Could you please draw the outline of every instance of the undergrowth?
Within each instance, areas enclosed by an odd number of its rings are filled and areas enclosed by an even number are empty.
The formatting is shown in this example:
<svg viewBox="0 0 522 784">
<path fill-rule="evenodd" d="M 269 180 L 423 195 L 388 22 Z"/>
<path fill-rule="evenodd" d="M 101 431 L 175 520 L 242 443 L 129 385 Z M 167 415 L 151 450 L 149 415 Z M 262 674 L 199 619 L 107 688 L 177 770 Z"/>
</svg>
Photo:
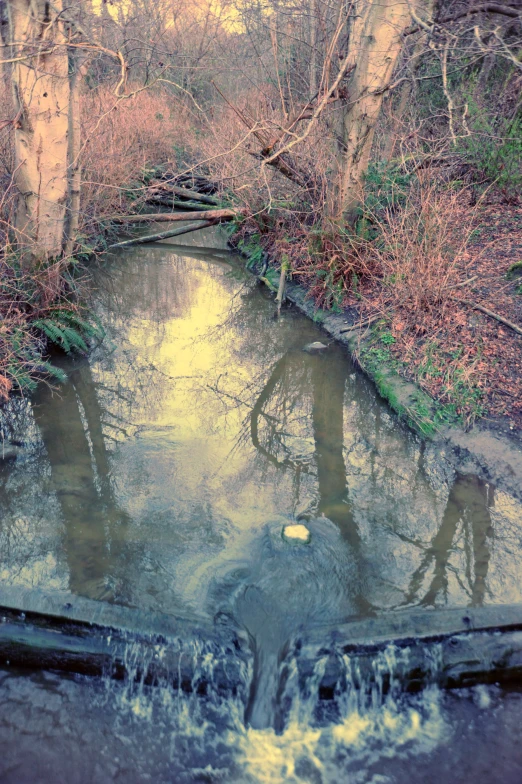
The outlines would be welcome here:
<svg viewBox="0 0 522 784">
<path fill-rule="evenodd" d="M 46 357 L 50 344 L 68 353 L 87 353 L 90 342 L 103 338 L 103 328 L 92 314 L 83 311 L 78 303 L 78 289 L 79 283 L 74 274 L 74 263 L 61 261 L 43 265 L 29 272 L 24 268 L 16 254 L 12 253 L 0 258 L 0 401 L 6 401 L 11 391 L 31 391 L 43 376 L 60 383 L 66 379 L 64 371 L 52 364 Z"/>
</svg>

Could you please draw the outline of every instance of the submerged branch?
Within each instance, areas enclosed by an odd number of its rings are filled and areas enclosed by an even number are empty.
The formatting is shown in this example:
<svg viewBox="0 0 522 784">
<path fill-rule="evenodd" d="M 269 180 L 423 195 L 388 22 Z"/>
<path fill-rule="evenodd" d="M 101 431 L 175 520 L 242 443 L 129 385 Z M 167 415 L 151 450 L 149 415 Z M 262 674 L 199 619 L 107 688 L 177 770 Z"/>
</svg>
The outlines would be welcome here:
<svg viewBox="0 0 522 784">
<path fill-rule="evenodd" d="M 190 223 L 185 226 L 149 235 L 133 238 L 129 240 L 116 243 L 109 246 L 108 250 L 133 246 L 142 244 L 151 243 L 192 232 L 215 225 L 215 221 L 203 221 L 201 220 Z"/>
</svg>

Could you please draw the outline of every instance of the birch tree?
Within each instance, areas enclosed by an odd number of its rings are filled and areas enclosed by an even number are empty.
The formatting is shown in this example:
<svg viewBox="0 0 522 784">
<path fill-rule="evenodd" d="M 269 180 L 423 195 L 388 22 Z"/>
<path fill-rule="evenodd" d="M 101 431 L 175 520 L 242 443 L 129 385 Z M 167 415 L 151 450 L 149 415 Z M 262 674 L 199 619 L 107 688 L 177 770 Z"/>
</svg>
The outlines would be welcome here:
<svg viewBox="0 0 522 784">
<path fill-rule="evenodd" d="M 68 186 L 68 134 L 70 89 L 69 84 L 67 42 L 63 11 L 63 0 L 58 0 L 53 6 L 43 0 L 12 0 L 8 3 L 9 17 L 9 37 L 12 65 L 12 83 L 16 116 L 14 128 L 15 158 L 16 162 L 15 179 L 19 194 L 15 228 L 21 245 L 28 250 L 24 256 L 35 261 L 59 256 L 62 250 Z"/>
<path fill-rule="evenodd" d="M 352 68 L 348 68 L 350 75 L 345 88 L 337 142 L 338 151 L 330 205 L 330 216 L 336 218 L 344 217 L 350 224 L 356 219 L 362 198 L 364 177 L 368 168 L 375 129 L 381 109 L 383 98 L 390 86 L 393 73 L 402 49 L 403 35 L 412 20 L 409 3 L 404 0 L 356 0 L 352 7 L 349 37 L 349 54 Z"/>
</svg>

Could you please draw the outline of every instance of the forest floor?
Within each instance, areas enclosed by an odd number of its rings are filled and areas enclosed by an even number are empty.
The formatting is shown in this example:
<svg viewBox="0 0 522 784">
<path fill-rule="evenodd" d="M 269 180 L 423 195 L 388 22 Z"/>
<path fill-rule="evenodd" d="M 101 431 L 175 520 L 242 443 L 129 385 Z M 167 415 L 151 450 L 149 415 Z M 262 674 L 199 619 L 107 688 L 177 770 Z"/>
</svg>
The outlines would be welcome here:
<svg viewBox="0 0 522 784">
<path fill-rule="evenodd" d="M 466 304 L 462 300 L 485 307 L 522 328 L 522 269 L 517 270 L 518 274 L 508 274 L 512 265 L 522 262 L 522 207 L 493 203 L 472 208 L 464 197 L 453 213 L 449 233 L 467 233 L 469 240 L 456 272 L 456 283 L 451 287 L 455 298 L 447 297 L 444 303 L 444 317 L 438 319 L 432 333 L 424 328 L 416 334 L 404 313 L 392 312 L 384 336 L 386 345 L 381 348 L 391 356 L 400 375 L 415 382 L 434 399 L 451 409 L 469 425 L 476 417 L 507 430 L 522 432 L 522 336 L 506 325 Z M 382 285 L 377 278 L 364 290 L 364 312 L 380 309 Z"/>
</svg>

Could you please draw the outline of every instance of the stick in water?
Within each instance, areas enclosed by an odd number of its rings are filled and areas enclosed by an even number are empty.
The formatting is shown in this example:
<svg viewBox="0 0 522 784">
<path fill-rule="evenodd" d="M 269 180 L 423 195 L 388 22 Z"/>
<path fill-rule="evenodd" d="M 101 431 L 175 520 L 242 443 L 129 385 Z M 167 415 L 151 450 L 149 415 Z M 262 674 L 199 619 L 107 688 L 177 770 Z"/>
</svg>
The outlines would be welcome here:
<svg viewBox="0 0 522 784">
<path fill-rule="evenodd" d="M 215 225 L 215 221 L 205 221 L 201 220 L 190 223 L 185 226 L 149 235 L 133 238 L 129 240 L 116 243 L 108 247 L 108 250 L 155 242 L 176 236 L 178 236 Z"/>
</svg>

